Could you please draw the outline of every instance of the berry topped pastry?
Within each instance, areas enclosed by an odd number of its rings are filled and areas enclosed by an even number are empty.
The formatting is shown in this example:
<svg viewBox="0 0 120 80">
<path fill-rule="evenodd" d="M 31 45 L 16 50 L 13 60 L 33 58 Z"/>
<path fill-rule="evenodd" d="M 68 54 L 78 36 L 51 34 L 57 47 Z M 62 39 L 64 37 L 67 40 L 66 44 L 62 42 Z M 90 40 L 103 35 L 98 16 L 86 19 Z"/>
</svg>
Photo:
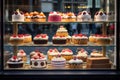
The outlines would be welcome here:
<svg viewBox="0 0 120 80">
<path fill-rule="evenodd" d="M 25 17 L 24 18 L 24 13 L 18 9 L 17 10 L 13 12 L 12 17 L 12 21 L 24 21 Z"/>
<path fill-rule="evenodd" d="M 9 68 L 22 68 L 23 67 L 23 63 L 24 63 L 22 60 L 22 58 L 16 56 L 12 56 L 12 58 L 10 58 L 7 62 Z"/>
</svg>

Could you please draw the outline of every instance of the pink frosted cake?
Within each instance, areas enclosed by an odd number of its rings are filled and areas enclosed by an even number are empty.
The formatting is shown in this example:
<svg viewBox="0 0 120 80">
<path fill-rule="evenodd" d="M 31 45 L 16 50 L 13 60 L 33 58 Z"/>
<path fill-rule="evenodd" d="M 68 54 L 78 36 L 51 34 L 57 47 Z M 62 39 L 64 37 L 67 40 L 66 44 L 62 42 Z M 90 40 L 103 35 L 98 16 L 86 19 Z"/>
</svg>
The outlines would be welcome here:
<svg viewBox="0 0 120 80">
<path fill-rule="evenodd" d="M 48 18 L 48 22 L 61 22 L 61 17 L 60 13 L 53 11 L 55 12 L 50 12 Z"/>
<path fill-rule="evenodd" d="M 81 11 L 83 12 L 79 12 L 77 17 L 77 21 L 91 21 L 91 13 L 87 11 Z"/>
</svg>

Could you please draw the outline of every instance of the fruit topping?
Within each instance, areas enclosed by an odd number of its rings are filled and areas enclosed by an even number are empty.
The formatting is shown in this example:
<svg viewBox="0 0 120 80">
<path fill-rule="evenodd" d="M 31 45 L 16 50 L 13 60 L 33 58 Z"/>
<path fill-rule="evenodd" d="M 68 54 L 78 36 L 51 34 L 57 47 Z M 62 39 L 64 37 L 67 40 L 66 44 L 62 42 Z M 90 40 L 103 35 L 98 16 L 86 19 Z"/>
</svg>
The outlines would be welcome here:
<svg viewBox="0 0 120 80">
<path fill-rule="evenodd" d="M 83 15 L 87 14 L 85 13 L 87 12 L 83 12 Z"/>
</svg>

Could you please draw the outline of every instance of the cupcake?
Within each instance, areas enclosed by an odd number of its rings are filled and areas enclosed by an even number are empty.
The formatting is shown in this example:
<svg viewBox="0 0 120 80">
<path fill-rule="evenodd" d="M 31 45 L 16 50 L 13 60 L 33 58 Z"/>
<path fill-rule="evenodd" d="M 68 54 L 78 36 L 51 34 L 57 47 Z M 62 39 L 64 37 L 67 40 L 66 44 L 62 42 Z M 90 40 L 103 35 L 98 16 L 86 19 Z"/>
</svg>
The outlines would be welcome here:
<svg viewBox="0 0 120 80">
<path fill-rule="evenodd" d="M 10 58 L 7 62 L 8 67 L 11 68 L 23 68 L 23 65 L 24 61 L 23 63 L 22 58 L 16 56 L 12 56 L 12 58 Z"/>
<path fill-rule="evenodd" d="M 19 51 L 18 49 L 17 57 L 23 58 L 21 59 L 25 62 L 27 62 L 27 56 L 24 50 L 20 49 Z"/>
<path fill-rule="evenodd" d="M 67 60 L 68 60 L 72 59 L 73 55 L 72 49 L 71 51 L 69 48 L 66 48 L 61 51 L 61 56 L 65 58 Z"/>
<path fill-rule="evenodd" d="M 47 51 L 48 59 L 49 60 L 50 60 L 54 57 L 58 55 L 60 53 L 55 47 L 54 49 L 50 49 Z"/>
<path fill-rule="evenodd" d="M 85 49 L 81 48 L 78 52 L 77 55 L 78 59 L 84 60 L 82 61 L 85 62 L 87 61 L 88 53 Z"/>
<path fill-rule="evenodd" d="M 68 64 L 69 66 L 69 68 L 82 68 L 83 61 L 79 59 L 78 60 L 76 56 L 74 56 L 73 59 L 69 60 Z"/>
</svg>

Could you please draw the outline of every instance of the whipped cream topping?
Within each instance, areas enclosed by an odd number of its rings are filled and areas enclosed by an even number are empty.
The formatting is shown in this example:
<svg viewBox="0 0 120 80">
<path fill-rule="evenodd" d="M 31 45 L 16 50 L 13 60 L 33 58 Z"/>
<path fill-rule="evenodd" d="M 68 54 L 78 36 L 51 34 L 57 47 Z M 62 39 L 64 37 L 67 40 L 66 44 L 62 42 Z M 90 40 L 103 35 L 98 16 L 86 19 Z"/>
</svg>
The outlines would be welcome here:
<svg viewBox="0 0 120 80">
<path fill-rule="evenodd" d="M 64 49 L 61 51 L 61 55 L 72 55 L 73 54 L 72 50 L 68 49 Z"/>
<path fill-rule="evenodd" d="M 19 50 L 17 54 L 17 56 L 22 57 L 22 56 L 26 56 L 26 52 L 25 54 L 24 50 Z"/>
<path fill-rule="evenodd" d="M 49 54 L 47 55 L 58 55 L 60 52 L 56 49 L 49 49 L 47 53 Z"/>
<path fill-rule="evenodd" d="M 97 51 L 94 51 L 90 54 L 91 56 L 100 57 L 104 55 L 100 53 L 102 52 Z"/>
<path fill-rule="evenodd" d="M 60 17 L 60 14 L 58 12 L 54 11 L 55 12 L 51 12 L 50 11 L 49 16 L 55 15 L 59 15 Z"/>
<path fill-rule="evenodd" d="M 51 61 L 66 61 L 66 59 L 62 57 L 53 57 Z"/>
<path fill-rule="evenodd" d="M 22 59 L 22 58 L 16 56 L 12 56 L 9 60 L 8 63 L 14 63 L 19 62 L 23 62 Z"/>
<path fill-rule="evenodd" d="M 67 37 L 63 37 L 57 36 L 53 36 L 52 40 L 53 39 L 67 39 Z"/>
<path fill-rule="evenodd" d="M 79 59 L 72 59 L 67 63 L 79 63 L 77 64 L 83 63 L 83 61 Z"/>
<path fill-rule="evenodd" d="M 44 40 L 48 40 L 49 36 L 48 38 L 47 34 L 39 34 L 35 36 L 34 39 L 35 40 L 39 40 L 43 39 Z"/>
<path fill-rule="evenodd" d="M 107 14 L 106 16 L 105 12 L 101 11 L 100 11 L 96 12 L 96 14 L 94 15 L 94 19 L 97 21 L 106 21 L 107 19 Z"/>
<path fill-rule="evenodd" d="M 77 55 L 77 56 L 86 57 L 88 56 L 88 52 L 86 51 L 81 52 L 83 51 L 79 51 Z"/>
<path fill-rule="evenodd" d="M 67 32 L 67 30 L 64 26 L 60 26 L 57 30 L 57 32 Z"/>
<path fill-rule="evenodd" d="M 24 39 L 24 36 L 14 35 L 12 36 L 10 36 L 10 40 L 15 39 Z"/>
</svg>

